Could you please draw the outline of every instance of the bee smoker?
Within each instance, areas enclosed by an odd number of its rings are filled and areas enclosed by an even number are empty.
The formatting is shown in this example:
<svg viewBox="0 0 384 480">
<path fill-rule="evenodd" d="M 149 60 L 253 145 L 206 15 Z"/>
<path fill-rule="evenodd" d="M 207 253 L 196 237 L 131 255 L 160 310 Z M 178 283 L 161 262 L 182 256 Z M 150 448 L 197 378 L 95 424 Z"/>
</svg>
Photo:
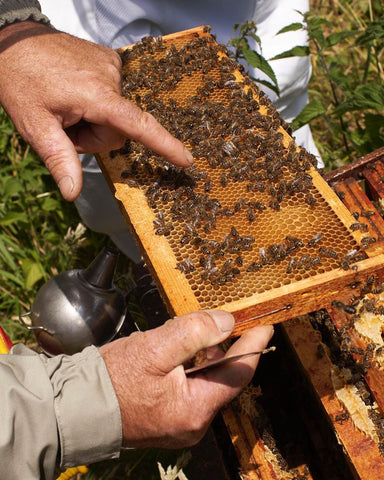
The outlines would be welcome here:
<svg viewBox="0 0 384 480">
<path fill-rule="evenodd" d="M 118 251 L 110 247 L 105 247 L 85 270 L 78 269 L 65 272 L 54 277 L 44 284 L 38 292 L 29 312 L 23 314 L 19 317 L 24 326 L 35 333 L 36 339 L 43 351 L 49 355 L 54 355 L 62 353 L 73 354 L 90 345 L 100 346 L 112 340 L 119 331 L 124 321 L 127 308 L 126 296 L 114 285 L 113 280 L 117 264 Z M 23 319 L 26 315 L 31 317 L 31 325 L 27 325 Z"/>
</svg>

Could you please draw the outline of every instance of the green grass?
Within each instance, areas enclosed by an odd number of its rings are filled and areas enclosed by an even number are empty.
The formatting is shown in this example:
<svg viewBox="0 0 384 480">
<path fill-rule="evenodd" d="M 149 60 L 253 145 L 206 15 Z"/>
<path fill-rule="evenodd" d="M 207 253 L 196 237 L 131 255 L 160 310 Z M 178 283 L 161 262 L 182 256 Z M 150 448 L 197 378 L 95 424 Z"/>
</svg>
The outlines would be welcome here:
<svg viewBox="0 0 384 480">
<path fill-rule="evenodd" d="M 18 322 L 18 314 L 28 311 L 39 287 L 51 277 L 66 270 L 85 266 L 96 253 L 104 240 L 103 236 L 95 234 L 85 229 L 79 237 L 82 230 L 79 226 L 80 220 L 74 205 L 63 200 L 54 182 L 42 163 L 14 131 L 13 125 L 2 110 L 0 116 L 0 228 L 0 324 L 7 330 L 13 341 L 30 340 L 29 335 Z"/>
<path fill-rule="evenodd" d="M 317 117 L 315 107 L 313 119 L 310 123 L 315 141 L 323 158 L 327 170 L 331 170 L 354 160 L 384 145 L 384 7 L 381 0 L 364 1 L 360 0 L 337 0 L 326 2 L 319 0 L 311 0 L 311 12 L 308 19 L 313 72 L 309 87 L 310 100 L 319 108 Z"/>
</svg>

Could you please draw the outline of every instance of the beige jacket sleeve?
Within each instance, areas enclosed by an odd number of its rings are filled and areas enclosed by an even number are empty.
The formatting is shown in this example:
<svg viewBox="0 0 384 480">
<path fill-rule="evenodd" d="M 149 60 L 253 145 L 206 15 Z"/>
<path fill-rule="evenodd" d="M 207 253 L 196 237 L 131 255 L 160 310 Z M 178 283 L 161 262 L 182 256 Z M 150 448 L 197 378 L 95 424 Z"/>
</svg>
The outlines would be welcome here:
<svg viewBox="0 0 384 480">
<path fill-rule="evenodd" d="M 0 355 L 0 478 L 8 478 L 14 480 L 52 480 L 55 474 L 55 467 L 59 466 L 62 470 L 71 466 L 81 465 L 107 459 L 118 458 L 122 442 L 122 431 L 120 411 L 117 399 L 103 359 L 95 347 L 88 347 L 81 352 L 72 356 L 61 355 L 51 358 L 36 353 L 19 343 L 6 355 Z"/>
</svg>

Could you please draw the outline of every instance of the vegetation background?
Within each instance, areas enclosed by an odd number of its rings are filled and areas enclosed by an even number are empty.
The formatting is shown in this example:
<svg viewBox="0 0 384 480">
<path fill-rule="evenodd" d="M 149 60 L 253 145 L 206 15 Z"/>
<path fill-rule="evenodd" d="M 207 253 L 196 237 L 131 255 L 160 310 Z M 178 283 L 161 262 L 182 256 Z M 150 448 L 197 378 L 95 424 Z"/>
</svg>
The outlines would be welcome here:
<svg viewBox="0 0 384 480">
<path fill-rule="evenodd" d="M 293 124 L 295 128 L 310 121 L 314 138 L 328 171 L 348 163 L 384 145 L 384 76 L 383 67 L 384 45 L 384 9 L 382 0 L 311 0 L 311 12 L 304 17 L 308 26 L 309 48 L 302 47 L 290 52 L 282 52 L 283 55 L 312 55 L 313 72 L 309 87 L 310 103 Z M 21 341 L 33 346 L 35 340 L 18 321 L 19 314 L 28 311 L 39 288 L 51 277 L 66 270 L 85 267 L 97 254 L 105 241 L 104 236 L 90 231 L 82 225 L 74 205 L 63 201 L 54 182 L 38 158 L 18 135 L 4 112 L 0 110 L 0 324 L 9 334 L 14 342 Z M 183 478 L 177 466 L 168 474 L 157 467 L 157 462 L 175 465 L 178 457 L 182 464 L 189 458 L 179 452 L 146 451 L 129 451 L 120 462 L 105 462 L 91 467 L 83 479 L 172 479 Z M 240 36 L 238 30 L 233 34 L 241 54 L 251 63 L 256 59 L 246 48 L 246 35 Z M 286 29 L 303 28 L 298 23 Z M 273 68 L 273 60 L 267 58 L 269 66 Z M 130 265 L 124 264 L 124 270 L 129 271 Z"/>
</svg>

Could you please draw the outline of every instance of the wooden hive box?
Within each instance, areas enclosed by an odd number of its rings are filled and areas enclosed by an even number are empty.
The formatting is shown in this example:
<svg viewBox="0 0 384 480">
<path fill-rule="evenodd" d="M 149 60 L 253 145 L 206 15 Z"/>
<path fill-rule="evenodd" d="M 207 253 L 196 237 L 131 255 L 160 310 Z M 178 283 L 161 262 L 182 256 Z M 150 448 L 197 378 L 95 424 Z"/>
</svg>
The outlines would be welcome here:
<svg viewBox="0 0 384 480">
<path fill-rule="evenodd" d="M 364 230 L 313 166 L 315 158 L 297 146 L 270 101 L 240 71 L 235 61 L 228 57 L 224 47 L 217 45 L 205 26 L 160 38 L 145 38 L 141 43 L 121 50 L 123 61 L 123 95 L 151 113 L 190 149 L 195 159 L 194 166 L 183 170 L 166 163 L 160 157 L 136 142 L 128 142 L 121 150 L 98 155 L 98 161 L 124 216 L 161 293 L 170 315 L 180 315 L 200 309 L 222 308 L 233 313 L 236 319 L 235 336 L 256 324 L 276 323 L 320 308 L 349 284 L 367 276 L 384 261 L 382 240 L 367 238 Z"/>
</svg>

